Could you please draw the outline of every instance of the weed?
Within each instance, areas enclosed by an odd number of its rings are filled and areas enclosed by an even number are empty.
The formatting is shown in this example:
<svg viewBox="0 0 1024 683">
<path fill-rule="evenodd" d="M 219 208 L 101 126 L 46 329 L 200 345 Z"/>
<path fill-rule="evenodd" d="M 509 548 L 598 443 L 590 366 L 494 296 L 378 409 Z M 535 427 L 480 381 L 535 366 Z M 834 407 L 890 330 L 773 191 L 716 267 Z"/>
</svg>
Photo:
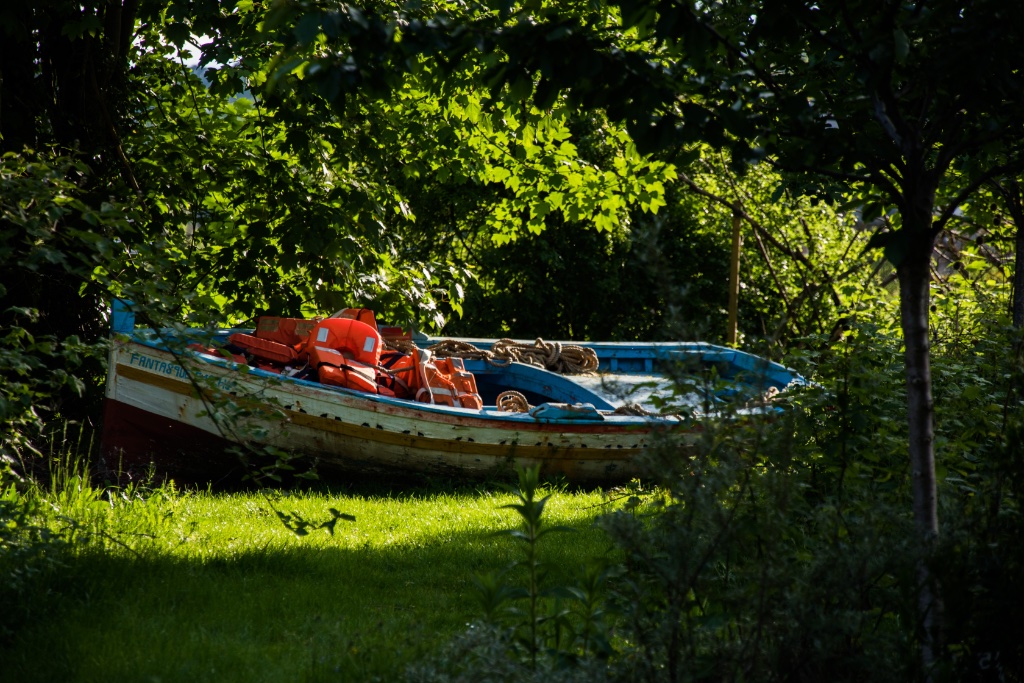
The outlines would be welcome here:
<svg viewBox="0 0 1024 683">
<path fill-rule="evenodd" d="M 484 619 L 474 624 L 433 661 L 409 670 L 406 675 L 413 681 L 512 680 L 562 681 L 579 680 L 596 681 L 601 679 L 603 668 L 599 665 L 611 652 L 604 593 L 610 570 L 595 558 L 584 565 L 582 577 L 570 576 L 560 581 L 551 580 L 552 566 L 541 557 L 542 542 L 551 535 L 572 532 L 568 527 L 547 523 L 545 509 L 553 494 L 542 495 L 538 467 L 517 469 L 519 485 L 513 492 L 515 502 L 500 507 L 515 511 L 519 521 L 515 527 L 497 533 L 517 541 L 521 557 L 498 570 L 476 574 L 474 585 Z"/>
</svg>

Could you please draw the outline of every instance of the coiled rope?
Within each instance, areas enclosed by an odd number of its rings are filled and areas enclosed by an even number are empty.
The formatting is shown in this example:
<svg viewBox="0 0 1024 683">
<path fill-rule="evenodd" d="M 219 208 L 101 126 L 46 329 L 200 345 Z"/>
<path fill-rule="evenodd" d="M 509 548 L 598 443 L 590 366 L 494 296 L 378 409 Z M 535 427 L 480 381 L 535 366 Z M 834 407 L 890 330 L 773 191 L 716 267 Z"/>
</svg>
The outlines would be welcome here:
<svg viewBox="0 0 1024 683">
<path fill-rule="evenodd" d="M 497 367 L 503 367 L 515 361 L 528 364 L 561 374 L 572 375 L 596 372 L 598 368 L 598 357 L 593 349 L 576 345 L 553 342 L 549 343 L 538 337 L 532 344 L 506 339 L 500 339 L 493 344 L 491 350 L 480 349 L 470 343 L 452 339 L 443 340 L 428 347 L 435 357 L 441 358 L 450 357 L 484 360 Z M 408 353 L 417 348 L 414 342 L 407 340 L 396 340 L 384 339 L 385 348 Z"/>
<path fill-rule="evenodd" d="M 553 342 L 549 343 L 538 337 L 532 345 L 502 338 L 493 344 L 492 353 L 499 358 L 530 364 L 561 374 L 585 374 L 598 370 L 598 360 L 596 352 L 592 349 L 576 345 Z"/>
<path fill-rule="evenodd" d="M 486 360 L 493 362 L 494 354 L 490 352 L 482 350 L 467 342 L 451 339 L 446 339 L 432 345 L 428 348 L 432 353 L 436 357 L 444 358 L 449 357 L 458 357 L 464 359 Z"/>
<path fill-rule="evenodd" d="M 627 403 L 616 408 L 612 413 L 618 415 L 637 416 L 661 416 L 660 413 L 643 408 L 640 404 L 634 403 Z"/>
<path fill-rule="evenodd" d="M 529 411 L 530 406 L 527 399 L 522 393 L 512 390 L 508 390 L 498 395 L 496 399 L 496 406 L 499 411 L 504 412 L 511 412 L 524 413 Z"/>
</svg>

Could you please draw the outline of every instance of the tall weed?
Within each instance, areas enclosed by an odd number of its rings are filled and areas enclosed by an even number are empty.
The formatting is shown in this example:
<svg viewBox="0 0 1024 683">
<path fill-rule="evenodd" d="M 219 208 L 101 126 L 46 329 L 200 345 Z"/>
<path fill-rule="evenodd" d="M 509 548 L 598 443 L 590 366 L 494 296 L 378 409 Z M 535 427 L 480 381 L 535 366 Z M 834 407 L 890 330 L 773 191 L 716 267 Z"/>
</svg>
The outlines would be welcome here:
<svg viewBox="0 0 1024 683">
<path fill-rule="evenodd" d="M 172 487 L 153 489 L 144 482 L 120 488 L 95 486 L 90 464 L 94 444 L 90 430 L 83 426 L 64 423 L 47 435 L 48 452 L 36 460 L 45 464 L 45 473 L 29 477 L 17 472 L 10 461 L 0 463 L 0 639 L 9 638 L 25 620 L 39 617 L 57 606 L 59 596 L 74 588 L 75 581 L 68 579 L 74 572 L 75 559 L 93 553 L 127 553 L 137 557 L 145 554 L 166 527 L 178 494 Z"/>
<path fill-rule="evenodd" d="M 546 538 L 554 534 L 571 532 L 570 528 L 548 524 L 543 511 L 552 494 L 543 495 L 538 467 L 518 470 L 519 486 L 514 492 L 515 502 L 501 507 L 516 511 L 519 525 L 498 533 L 518 540 L 523 557 L 499 571 L 476 575 L 475 586 L 484 615 L 434 659 L 409 669 L 407 679 L 423 683 L 462 681 L 478 683 L 511 681 L 544 681 L 548 683 L 603 680 L 607 673 L 604 661 L 611 651 L 603 597 L 609 573 L 601 564 L 588 565 L 571 583 L 551 580 L 551 565 L 543 559 L 542 546 L 554 541 Z"/>
</svg>

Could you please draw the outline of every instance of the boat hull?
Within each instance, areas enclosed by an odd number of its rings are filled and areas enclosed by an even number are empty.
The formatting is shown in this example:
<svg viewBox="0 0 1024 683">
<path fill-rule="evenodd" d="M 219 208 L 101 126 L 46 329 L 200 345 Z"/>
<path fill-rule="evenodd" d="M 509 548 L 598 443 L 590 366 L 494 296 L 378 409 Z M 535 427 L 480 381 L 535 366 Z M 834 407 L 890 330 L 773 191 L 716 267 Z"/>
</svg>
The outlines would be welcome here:
<svg viewBox="0 0 1024 683">
<path fill-rule="evenodd" d="M 503 413 L 492 407 L 476 410 L 422 404 L 293 380 L 188 353 L 177 353 L 132 338 L 113 341 L 108 374 L 106 416 L 102 447 L 109 466 L 139 467 L 152 463 L 160 470 L 198 481 L 210 478 L 208 472 L 239 470 L 241 459 L 229 452 L 234 444 L 257 450 L 264 446 L 313 457 L 326 468 L 358 472 L 403 473 L 482 478 L 511 474 L 517 466 L 539 465 L 543 474 L 583 484 L 609 484 L 627 481 L 641 474 L 641 457 L 666 432 L 684 430 L 682 423 L 625 416 L 596 415 L 591 419 L 539 419 L 524 413 Z"/>
</svg>

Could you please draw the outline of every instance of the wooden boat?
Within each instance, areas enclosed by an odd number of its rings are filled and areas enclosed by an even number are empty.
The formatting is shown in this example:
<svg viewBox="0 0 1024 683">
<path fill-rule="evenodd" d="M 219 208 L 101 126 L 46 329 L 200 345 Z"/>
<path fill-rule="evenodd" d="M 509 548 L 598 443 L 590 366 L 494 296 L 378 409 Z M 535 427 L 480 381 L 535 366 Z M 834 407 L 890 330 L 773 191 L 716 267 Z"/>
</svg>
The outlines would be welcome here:
<svg viewBox="0 0 1024 683">
<path fill-rule="evenodd" d="M 187 344 L 203 335 L 199 330 L 155 330 L 136 328 L 129 306 L 115 301 L 102 444 L 108 467 L 120 471 L 151 464 L 185 481 L 204 481 L 239 466 L 238 445 L 313 456 L 322 468 L 381 474 L 419 473 L 449 477 L 487 477 L 511 473 L 517 465 L 540 465 L 542 473 L 582 484 L 609 484 L 626 481 L 641 475 L 640 459 L 666 432 L 694 433 L 725 404 L 755 400 L 801 381 L 792 370 L 741 351 L 702 343 L 579 343 L 575 347 L 596 351 L 599 371 L 586 375 L 563 375 L 530 364 L 469 357 L 463 363 L 474 376 L 484 408 L 470 409 L 376 395 L 264 371 L 216 354 L 191 349 Z M 688 369 L 692 389 L 669 407 L 653 395 L 674 385 L 666 376 L 678 368 Z M 511 390 L 526 398 L 527 412 L 511 412 L 498 407 L 498 396 Z M 494 341 L 462 339 L 484 356 L 494 348 Z M 213 341 L 223 343 L 237 329 L 212 332 Z M 415 345 L 426 348 L 440 340 L 419 335 Z"/>
</svg>

